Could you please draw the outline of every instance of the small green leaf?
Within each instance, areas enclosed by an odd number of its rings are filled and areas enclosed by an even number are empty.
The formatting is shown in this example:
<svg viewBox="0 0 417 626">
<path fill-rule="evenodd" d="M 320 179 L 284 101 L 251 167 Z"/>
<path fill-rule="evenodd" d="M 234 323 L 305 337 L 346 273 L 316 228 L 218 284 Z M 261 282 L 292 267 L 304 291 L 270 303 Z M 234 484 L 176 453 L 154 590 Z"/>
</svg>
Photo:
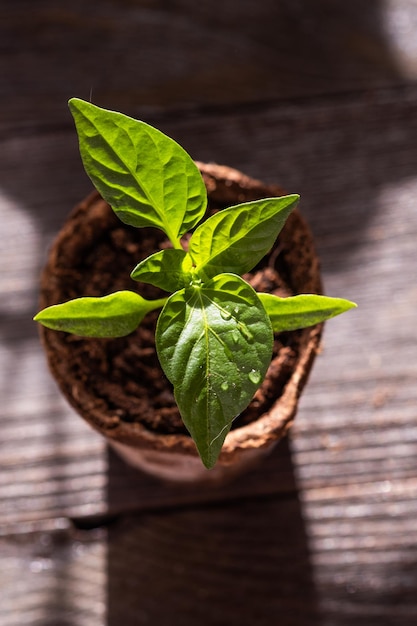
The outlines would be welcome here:
<svg viewBox="0 0 417 626">
<path fill-rule="evenodd" d="M 201 224 L 192 235 L 189 246 L 189 252 L 196 267 L 196 272 L 206 279 L 224 272 L 228 272 L 240 275 L 251 270 L 265 255 L 273 245 L 288 216 L 299 200 L 299 196 L 295 194 L 276 198 L 269 198 L 234 206 L 220 211 Z"/>
<path fill-rule="evenodd" d="M 259 293 L 258 295 L 270 318 L 274 332 L 294 330 L 311 326 L 329 319 L 357 306 L 355 303 L 344 299 L 312 294 L 305 294 L 282 298 L 271 294 Z"/>
<path fill-rule="evenodd" d="M 169 248 L 155 253 L 142 261 L 137 265 L 131 274 L 131 278 L 135 280 L 151 284 L 167 291 L 172 292 L 179 290 L 190 284 L 192 264 L 189 254 L 183 250 Z"/>
<path fill-rule="evenodd" d="M 117 112 L 109 111 L 74 97 L 68 103 L 74 118 L 79 138 L 80 151 L 86 172 L 101 195 L 111 206 L 122 221 L 135 227 L 156 226 L 166 233 L 175 247 L 179 247 L 178 239 L 197 224 L 203 216 L 206 208 L 207 198 L 205 186 L 199 170 L 187 152 L 173 140 L 149 125 Z"/>
<path fill-rule="evenodd" d="M 264 377 L 272 357 L 273 335 L 270 321 L 255 291 L 240 277 L 229 274 L 222 274 L 208 282 L 176 292 L 168 300 L 159 317 L 156 332 L 156 342 L 158 354 L 164 372 L 173 385 L 177 403 L 185 424 L 195 442 L 203 462 L 208 469 L 215 464 L 233 419 L 246 408 Z"/>
<path fill-rule="evenodd" d="M 140 295 L 130 291 L 121 291 L 102 297 L 84 297 L 71 300 L 65 303 L 51 306 L 44 309 L 37 314 L 34 319 L 49 328 L 76 334 L 80 336 L 97 337 L 121 337 L 134 331 L 148 312 L 164 305 L 165 299 L 150 301 L 144 299 Z"/>
</svg>

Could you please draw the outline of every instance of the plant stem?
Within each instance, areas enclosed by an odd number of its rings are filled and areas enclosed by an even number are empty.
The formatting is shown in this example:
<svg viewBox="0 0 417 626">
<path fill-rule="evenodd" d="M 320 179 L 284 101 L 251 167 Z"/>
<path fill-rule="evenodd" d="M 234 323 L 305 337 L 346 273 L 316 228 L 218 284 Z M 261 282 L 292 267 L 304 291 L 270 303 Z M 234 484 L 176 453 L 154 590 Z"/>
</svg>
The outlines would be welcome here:
<svg viewBox="0 0 417 626">
<path fill-rule="evenodd" d="M 163 307 L 168 299 L 168 297 L 163 298 L 148 301 L 149 303 L 149 311 L 157 309 Z"/>
<path fill-rule="evenodd" d="M 173 248 L 182 250 L 183 248 L 183 247 L 179 239 L 178 240 L 169 238 L 173 246 Z"/>
</svg>

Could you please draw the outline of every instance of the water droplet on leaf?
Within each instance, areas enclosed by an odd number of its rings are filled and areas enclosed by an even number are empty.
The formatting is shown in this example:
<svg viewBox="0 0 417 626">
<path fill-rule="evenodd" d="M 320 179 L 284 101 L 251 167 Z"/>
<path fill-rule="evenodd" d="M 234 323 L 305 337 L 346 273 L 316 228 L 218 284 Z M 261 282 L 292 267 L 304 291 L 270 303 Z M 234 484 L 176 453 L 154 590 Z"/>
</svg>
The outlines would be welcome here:
<svg viewBox="0 0 417 626">
<path fill-rule="evenodd" d="M 252 369 L 250 373 L 248 375 L 250 381 L 254 384 L 259 384 L 261 380 L 261 375 L 259 371 Z"/>
<path fill-rule="evenodd" d="M 227 321 L 231 319 L 232 316 L 230 312 L 225 309 L 220 309 L 220 314 L 223 319 Z"/>
</svg>

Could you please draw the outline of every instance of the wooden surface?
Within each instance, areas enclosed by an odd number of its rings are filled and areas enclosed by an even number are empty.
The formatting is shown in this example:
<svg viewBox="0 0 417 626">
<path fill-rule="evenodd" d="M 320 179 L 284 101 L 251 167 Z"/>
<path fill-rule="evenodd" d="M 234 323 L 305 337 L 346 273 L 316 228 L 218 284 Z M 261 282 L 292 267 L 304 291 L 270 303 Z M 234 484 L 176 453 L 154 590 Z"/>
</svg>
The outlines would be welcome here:
<svg viewBox="0 0 417 626">
<path fill-rule="evenodd" d="M 285 626 L 412 625 L 417 624 L 417 251 L 417 2 L 413 0 L 354 2 L 286 0 L 204 2 L 143 0 L 72 2 L 3 0 L 0 9 L 0 335 L 0 502 L 0 623 L 5 626 L 231 625 L 280 623 Z M 82 169 L 66 100 L 72 96 L 91 98 L 98 104 L 116 108 L 155 124 L 179 140 L 196 159 L 222 162 L 302 195 L 302 209 L 316 237 L 327 293 L 356 300 L 360 308 L 327 323 L 322 354 L 317 360 L 292 433 L 256 471 L 234 483 L 215 490 L 167 486 L 127 468 L 61 399 L 47 369 L 32 318 L 37 309 L 37 280 L 49 243 L 70 209 L 91 187 Z"/>
</svg>

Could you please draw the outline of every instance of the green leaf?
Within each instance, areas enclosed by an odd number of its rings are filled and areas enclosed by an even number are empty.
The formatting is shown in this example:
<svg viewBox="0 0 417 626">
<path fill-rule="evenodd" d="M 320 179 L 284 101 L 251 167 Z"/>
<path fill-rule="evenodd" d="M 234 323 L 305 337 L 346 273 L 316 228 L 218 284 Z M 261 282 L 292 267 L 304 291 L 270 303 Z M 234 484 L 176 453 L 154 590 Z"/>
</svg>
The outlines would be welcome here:
<svg viewBox="0 0 417 626">
<path fill-rule="evenodd" d="M 355 303 L 344 299 L 312 294 L 305 294 L 282 298 L 271 294 L 259 293 L 258 295 L 266 311 L 270 318 L 274 332 L 294 330 L 311 326 L 329 319 L 357 306 Z"/>
<path fill-rule="evenodd" d="M 229 274 L 221 274 L 210 281 L 175 293 L 168 300 L 159 317 L 156 332 L 156 344 L 159 358 L 164 372 L 173 385 L 175 395 L 184 423 L 195 442 L 203 462 L 208 469 L 215 464 L 233 419 L 246 408 L 264 377 L 272 357 L 273 335 L 270 321 L 255 291 L 240 277 Z"/>
<path fill-rule="evenodd" d="M 80 336 L 99 337 L 121 337 L 134 331 L 148 312 L 163 305 L 167 299 L 149 301 L 144 299 L 140 295 L 130 291 L 120 291 L 103 297 L 84 297 L 71 300 L 65 303 L 51 306 L 44 309 L 37 314 L 34 319 L 49 328 L 76 334 Z"/>
<path fill-rule="evenodd" d="M 299 200 L 299 196 L 295 194 L 276 198 L 269 198 L 230 207 L 219 212 L 209 218 L 198 227 L 192 236 L 189 245 L 189 252 L 196 267 L 196 272 L 205 279 L 210 278 L 222 272 L 228 272 L 240 275 L 251 270 L 265 255 L 273 245 L 288 216 Z"/>
<path fill-rule="evenodd" d="M 136 227 L 155 226 L 163 230 L 177 248 L 180 236 L 196 225 L 204 215 L 207 202 L 206 189 L 199 170 L 191 158 L 181 146 L 155 128 L 120 113 L 106 110 L 79 99 L 69 100 L 69 106 L 74 118 L 79 138 L 80 150 L 85 169 L 97 189 L 123 222 Z"/>
<path fill-rule="evenodd" d="M 183 250 L 169 248 L 155 253 L 139 263 L 131 273 L 131 278 L 138 281 L 148 283 L 170 292 L 176 291 L 185 287 L 190 284 L 192 276 L 191 275 L 192 263 L 189 254 Z"/>
</svg>

